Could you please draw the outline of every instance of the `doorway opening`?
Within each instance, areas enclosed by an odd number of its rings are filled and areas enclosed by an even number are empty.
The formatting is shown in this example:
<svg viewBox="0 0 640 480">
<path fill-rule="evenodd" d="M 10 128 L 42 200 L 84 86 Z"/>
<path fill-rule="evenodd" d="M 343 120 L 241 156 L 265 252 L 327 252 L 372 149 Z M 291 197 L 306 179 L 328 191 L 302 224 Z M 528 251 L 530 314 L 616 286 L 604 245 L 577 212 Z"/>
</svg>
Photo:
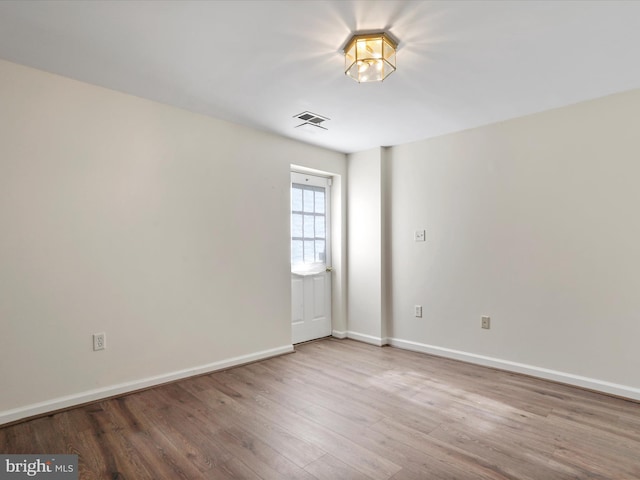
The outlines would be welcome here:
<svg viewBox="0 0 640 480">
<path fill-rule="evenodd" d="M 291 245 L 292 343 L 299 343 L 331 335 L 332 331 L 331 242 L 331 178 L 303 173 L 291 172 Z"/>
</svg>

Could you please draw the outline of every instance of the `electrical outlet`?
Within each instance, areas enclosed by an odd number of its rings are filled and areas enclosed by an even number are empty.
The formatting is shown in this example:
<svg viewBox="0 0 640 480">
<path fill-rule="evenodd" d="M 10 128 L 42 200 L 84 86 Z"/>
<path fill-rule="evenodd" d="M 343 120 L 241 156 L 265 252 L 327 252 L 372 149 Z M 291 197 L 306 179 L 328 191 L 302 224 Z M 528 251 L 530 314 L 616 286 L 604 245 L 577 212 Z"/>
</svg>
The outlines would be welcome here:
<svg viewBox="0 0 640 480">
<path fill-rule="evenodd" d="M 414 308 L 414 313 L 415 317 L 420 318 L 422 317 L 422 306 L 420 305 L 415 305 Z"/>
<path fill-rule="evenodd" d="M 425 230 L 416 230 L 414 233 L 414 238 L 415 242 L 425 242 Z"/>
<path fill-rule="evenodd" d="M 103 350 L 106 348 L 106 334 L 104 333 L 96 333 L 98 334 L 93 334 L 93 349 L 94 351 Z"/>
<path fill-rule="evenodd" d="M 481 319 L 481 325 L 483 329 L 490 329 L 490 317 L 488 316 L 482 316 Z"/>
</svg>

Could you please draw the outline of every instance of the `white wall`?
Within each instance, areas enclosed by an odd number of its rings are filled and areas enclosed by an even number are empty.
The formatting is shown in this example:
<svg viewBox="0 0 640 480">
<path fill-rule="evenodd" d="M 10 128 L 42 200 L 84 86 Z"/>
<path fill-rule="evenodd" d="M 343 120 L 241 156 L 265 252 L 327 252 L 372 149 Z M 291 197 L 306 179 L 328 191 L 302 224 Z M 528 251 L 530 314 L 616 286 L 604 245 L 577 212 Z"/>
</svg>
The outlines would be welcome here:
<svg viewBox="0 0 640 480">
<path fill-rule="evenodd" d="M 348 155 L 348 276 L 348 337 L 379 345 L 383 344 L 386 330 L 384 308 L 386 298 L 383 294 L 384 283 L 383 278 L 383 203 L 384 194 L 382 181 L 384 160 L 381 147 L 367 151 Z"/>
<path fill-rule="evenodd" d="M 342 245 L 338 284 L 349 283 L 348 328 L 344 298 L 337 305 L 339 325 L 361 340 L 384 343 L 388 335 L 394 344 L 523 371 L 640 398 L 639 310 L 640 206 L 637 128 L 640 92 L 635 91 L 417 143 L 349 155 L 348 178 L 344 155 L 31 69 L 0 61 L 0 404 L 0 423 L 144 385 L 290 349 L 289 172 L 291 163 L 339 174 L 341 198 L 348 197 L 349 259 Z M 106 331 L 108 350 L 92 352 L 91 333 Z M 427 243 L 413 243 L 413 230 L 426 228 Z M 492 330 L 480 330 L 480 315 L 492 316 Z M 413 318 L 413 304 L 424 305 L 423 319 Z"/>
<path fill-rule="evenodd" d="M 335 336 L 342 337 L 347 330 L 348 320 L 347 300 L 348 296 L 347 255 L 347 234 L 348 230 L 347 223 L 347 170 L 346 155 L 342 159 L 342 171 L 341 175 L 333 174 L 331 205 L 332 269 L 333 267 L 332 282 L 332 331 Z M 335 169 L 331 172 L 335 173 L 340 170 Z"/>
<path fill-rule="evenodd" d="M 0 385 L 0 423 L 10 420 L 210 368 L 291 350 L 289 248 L 289 174 L 290 164 L 329 165 L 329 169 L 345 171 L 346 156 L 51 74 L 0 61 Z M 107 332 L 107 350 L 92 352 L 91 333 Z"/>
<path fill-rule="evenodd" d="M 391 149 L 390 202 L 393 325 L 390 334 L 394 344 L 546 376 L 640 399 L 640 213 L 640 148 L 638 126 L 640 91 L 633 91 L 505 122 L 397 147 Z M 412 238 L 414 229 L 426 228 L 427 243 L 415 243 Z M 491 330 L 480 329 L 480 315 L 491 315 Z M 422 320 L 413 317 L 413 304 L 422 304 L 425 312 Z"/>
</svg>

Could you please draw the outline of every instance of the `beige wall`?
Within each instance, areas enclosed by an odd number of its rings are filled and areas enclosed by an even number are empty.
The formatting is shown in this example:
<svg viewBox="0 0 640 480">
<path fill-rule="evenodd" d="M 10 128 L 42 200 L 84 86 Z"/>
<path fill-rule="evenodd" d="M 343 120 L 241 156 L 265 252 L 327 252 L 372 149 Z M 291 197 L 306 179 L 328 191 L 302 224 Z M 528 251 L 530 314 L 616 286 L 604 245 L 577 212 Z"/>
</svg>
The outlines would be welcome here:
<svg viewBox="0 0 640 480">
<path fill-rule="evenodd" d="M 343 155 L 119 93 L 0 61 L 0 383 L 0 422 L 290 349 L 289 168 L 294 164 L 336 174 L 342 218 L 339 250 L 334 250 L 338 296 L 334 306 L 334 328 L 364 341 L 392 344 L 561 380 L 640 399 L 638 337 L 640 236 L 637 113 L 640 109 L 639 90 L 425 141 L 349 155 L 349 172 Z M 107 351 L 91 351 L 91 333 L 107 333 Z M 480 330 L 480 315 L 492 316 L 492 330 Z M 428 242 L 414 243 L 413 231 L 425 228 Z M 423 304 L 424 318 L 413 318 L 413 305 Z M 348 204 L 348 259 L 345 209 Z M 344 299 L 348 272 L 349 304 Z"/>
<path fill-rule="evenodd" d="M 0 329 L 0 422 L 71 404 L 245 359 L 273 354 L 291 349 L 289 249 L 289 165 L 306 165 L 346 175 L 346 159 L 343 155 L 0 60 Z M 91 333 L 107 332 L 107 350 L 92 352 Z"/>
<path fill-rule="evenodd" d="M 390 149 L 390 198 L 392 313 L 392 344 L 554 378 L 640 399 L 640 294 L 640 138 L 638 134 L 640 91 L 633 91 L 513 120 Z M 414 243 L 413 230 L 426 228 L 426 243 Z M 480 316 L 491 315 L 491 330 L 480 329 Z M 424 318 L 413 318 L 413 305 L 423 304 Z"/>
<path fill-rule="evenodd" d="M 376 148 L 371 150 L 348 155 L 348 285 L 348 337 L 379 345 L 383 344 L 384 319 L 383 244 L 382 230 L 383 226 L 383 157 L 381 148 Z"/>
</svg>

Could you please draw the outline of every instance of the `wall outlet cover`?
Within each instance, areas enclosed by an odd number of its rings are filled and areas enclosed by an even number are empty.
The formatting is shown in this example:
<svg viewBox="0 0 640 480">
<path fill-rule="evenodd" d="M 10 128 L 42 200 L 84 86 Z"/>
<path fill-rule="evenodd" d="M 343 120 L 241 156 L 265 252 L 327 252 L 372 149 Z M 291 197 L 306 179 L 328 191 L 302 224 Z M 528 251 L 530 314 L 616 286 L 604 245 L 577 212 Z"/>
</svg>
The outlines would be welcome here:
<svg viewBox="0 0 640 480">
<path fill-rule="evenodd" d="M 97 334 L 93 334 L 93 349 L 94 351 L 103 350 L 106 348 L 106 334 L 104 333 L 95 333 Z"/>
</svg>

